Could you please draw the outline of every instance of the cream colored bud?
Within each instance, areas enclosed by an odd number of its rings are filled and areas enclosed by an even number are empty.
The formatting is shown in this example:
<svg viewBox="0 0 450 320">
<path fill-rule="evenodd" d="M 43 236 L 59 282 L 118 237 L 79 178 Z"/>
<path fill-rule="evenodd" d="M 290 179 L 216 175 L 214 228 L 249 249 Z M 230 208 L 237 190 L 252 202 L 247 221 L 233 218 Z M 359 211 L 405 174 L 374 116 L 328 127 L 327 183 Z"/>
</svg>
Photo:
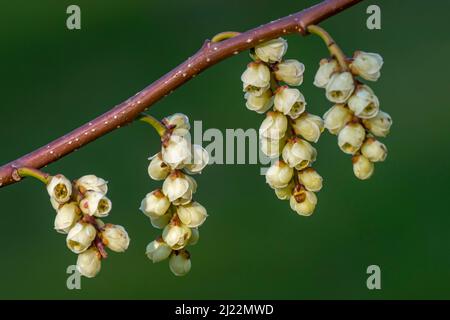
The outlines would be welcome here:
<svg viewBox="0 0 450 320">
<path fill-rule="evenodd" d="M 285 163 L 286 163 L 292 168 L 296 168 L 297 170 L 301 170 L 307 167 L 311 163 L 316 160 L 317 152 L 315 148 L 311 146 L 308 142 L 302 139 L 298 138 L 294 138 L 289 141 L 285 146 L 282 152 L 282 157 Z"/>
<path fill-rule="evenodd" d="M 188 134 L 190 129 L 190 127 L 189 118 L 185 115 L 181 113 L 176 113 L 163 119 L 162 121 L 165 126 L 172 129 L 172 133 L 173 135 L 184 136 Z"/>
<path fill-rule="evenodd" d="M 260 138 L 260 147 L 262 152 L 267 156 L 271 158 L 278 158 L 281 153 L 283 149 L 286 142 L 286 138 L 278 139 L 272 139 L 261 137 Z"/>
<path fill-rule="evenodd" d="M 163 180 L 164 180 L 170 172 L 170 167 L 162 160 L 162 156 L 161 152 L 149 158 L 151 160 L 148 168 L 148 173 L 151 179 L 158 181 Z"/>
<path fill-rule="evenodd" d="M 172 202 L 189 192 L 190 184 L 188 179 L 186 179 L 185 175 L 178 171 L 174 171 L 173 173 L 168 176 L 165 180 L 163 184 L 162 190 L 164 194 L 168 197 L 169 201 Z"/>
<path fill-rule="evenodd" d="M 243 83 L 243 91 L 248 92 L 256 96 L 260 96 L 270 87 L 270 83 L 271 75 L 268 66 L 262 63 L 251 62 L 247 67 L 247 68 L 240 78 Z"/>
<path fill-rule="evenodd" d="M 191 202 L 193 194 L 196 192 L 197 188 L 197 184 L 194 178 L 191 177 L 187 175 L 184 175 L 184 178 L 188 181 L 189 185 L 188 190 L 180 197 L 176 199 L 172 202 L 174 205 L 185 205 Z"/>
<path fill-rule="evenodd" d="M 96 230 L 94 226 L 88 223 L 78 222 L 70 230 L 68 234 L 66 239 L 66 243 L 69 249 L 75 253 L 80 253 L 88 249 L 94 239 L 96 235 Z"/>
<path fill-rule="evenodd" d="M 302 84 L 303 80 L 303 75 L 305 70 L 305 66 L 297 60 L 293 59 L 289 59 L 276 64 L 276 71 L 274 72 L 276 80 L 282 81 L 291 86 L 298 86 Z"/>
<path fill-rule="evenodd" d="M 70 202 L 72 203 L 67 203 L 61 206 L 57 211 L 54 223 L 54 229 L 60 233 L 67 234 L 72 227 L 76 224 L 81 217 L 81 211 L 78 206 L 77 202 Z"/>
<path fill-rule="evenodd" d="M 101 193 L 105 195 L 108 191 L 108 187 L 107 186 L 108 182 L 103 179 L 98 177 L 94 175 L 85 175 L 80 178 L 76 181 L 75 186 L 79 189 L 81 193 L 85 193 L 87 191 L 93 191 Z"/>
<path fill-rule="evenodd" d="M 319 140 L 320 136 L 324 129 L 324 122 L 321 117 L 304 112 L 299 118 L 298 118 L 293 121 L 292 126 L 296 134 L 301 136 L 305 139 L 311 142 L 316 142 Z"/>
<path fill-rule="evenodd" d="M 393 123 L 391 118 L 390 115 L 382 111 L 378 111 L 380 112 L 373 118 L 367 119 L 363 119 L 363 123 L 366 128 L 373 134 L 380 137 L 385 137 L 389 134 L 391 125 Z"/>
<path fill-rule="evenodd" d="M 172 134 L 167 142 L 163 143 L 162 154 L 162 160 L 173 169 L 179 169 L 183 167 L 185 161 L 191 157 L 191 150 L 190 144 L 187 139 L 183 137 L 178 135 Z"/>
<path fill-rule="evenodd" d="M 145 198 L 141 202 L 140 210 L 146 215 L 151 218 L 154 218 L 162 216 L 166 213 L 170 206 L 170 201 L 159 189 L 147 194 Z"/>
<path fill-rule="evenodd" d="M 174 251 L 170 257 L 169 260 L 169 267 L 172 272 L 175 276 L 183 276 L 187 274 L 190 270 L 191 268 L 191 264 L 190 255 L 187 251 L 183 250 L 181 251 Z"/>
<path fill-rule="evenodd" d="M 257 96 L 251 93 L 247 92 L 246 92 L 244 96 L 246 100 L 246 106 L 249 110 L 254 111 L 260 114 L 264 113 L 270 109 L 273 105 L 274 98 L 271 90 L 267 88 L 261 95 Z"/>
<path fill-rule="evenodd" d="M 379 101 L 377 97 L 374 93 L 371 88 L 365 85 L 359 85 L 356 89 L 353 95 L 349 98 L 348 103 L 349 109 L 353 111 L 356 116 L 363 119 L 367 119 L 372 118 L 376 116 L 379 110 Z"/>
<path fill-rule="evenodd" d="M 325 113 L 323 117 L 324 119 L 324 125 L 332 135 L 333 134 L 337 135 L 340 131 L 352 118 L 353 116 L 352 112 L 344 105 L 340 104 L 336 104 Z"/>
<path fill-rule="evenodd" d="M 164 228 L 162 236 L 163 240 L 174 250 L 179 250 L 185 247 L 188 243 L 188 241 L 191 236 L 192 232 L 190 228 L 183 224 L 176 217 L 175 221 L 174 219 Z"/>
<path fill-rule="evenodd" d="M 284 137 L 287 129 L 288 123 L 287 118 L 282 113 L 276 112 L 272 112 L 268 112 L 259 129 L 259 135 L 262 137 L 272 139 L 280 139 Z"/>
<path fill-rule="evenodd" d="M 57 210 L 63 205 L 58 202 L 52 197 L 50 197 L 50 202 L 53 208 L 53 209 Z"/>
<path fill-rule="evenodd" d="M 383 59 L 380 54 L 374 53 L 369 53 L 361 51 L 357 51 L 354 55 L 352 63 L 350 64 L 350 68 L 353 73 L 360 76 L 364 79 L 371 81 L 377 81 L 380 76 L 380 71 L 383 64 Z"/>
<path fill-rule="evenodd" d="M 168 209 L 167 213 L 162 216 L 150 217 L 150 221 L 153 227 L 159 229 L 164 229 L 169 223 L 173 216 L 173 214 L 170 209 L 169 211 Z"/>
<path fill-rule="evenodd" d="M 69 201 L 72 194 L 72 184 L 67 178 L 60 174 L 59 174 L 52 177 L 47 186 L 47 189 L 49 196 L 61 204 L 65 203 Z"/>
<path fill-rule="evenodd" d="M 313 84 L 317 87 L 321 88 L 325 88 L 329 82 L 331 78 L 331 77 L 335 72 L 339 71 L 339 67 L 337 61 L 333 59 L 330 60 L 326 59 L 322 59 L 320 62 L 319 68 L 315 76 L 314 82 Z"/>
<path fill-rule="evenodd" d="M 374 171 L 374 164 L 368 159 L 365 156 L 361 155 L 356 155 L 352 157 L 353 166 L 353 170 L 356 177 L 362 180 L 365 180 L 371 177 Z"/>
<path fill-rule="evenodd" d="M 202 171 L 207 165 L 209 161 L 209 153 L 201 146 L 196 144 L 192 146 L 192 150 L 191 152 L 192 156 L 186 164 L 185 169 L 188 173 L 193 174 L 197 174 L 202 172 Z"/>
<path fill-rule="evenodd" d="M 168 258 L 169 258 L 170 254 L 171 254 L 172 250 L 162 239 L 163 238 L 159 238 L 149 243 L 146 248 L 146 254 L 149 259 L 154 263 L 160 262 Z"/>
<path fill-rule="evenodd" d="M 349 123 L 339 132 L 338 139 L 338 144 L 340 148 L 344 153 L 351 154 L 355 154 L 360 148 L 365 138 L 365 131 L 363 126 L 359 123 Z"/>
<path fill-rule="evenodd" d="M 293 179 L 289 184 L 289 185 L 283 188 L 279 188 L 275 189 L 275 193 L 278 199 L 283 200 L 289 200 L 291 196 L 295 185 Z"/>
<path fill-rule="evenodd" d="M 208 215 L 206 209 L 201 205 L 197 202 L 192 202 L 192 203 L 185 205 L 177 207 L 177 213 L 178 217 L 182 223 L 188 227 L 192 228 L 196 228 L 202 225 L 206 219 Z"/>
<path fill-rule="evenodd" d="M 106 224 L 101 234 L 102 242 L 111 250 L 117 252 L 122 252 L 126 251 L 130 243 L 130 239 L 124 227 L 120 226 L 121 225 Z"/>
<path fill-rule="evenodd" d="M 255 53 L 258 58 L 263 61 L 267 63 L 275 63 L 281 61 L 287 50 L 288 46 L 287 41 L 282 38 L 277 38 L 279 39 L 274 39 L 266 42 L 255 47 Z"/>
<path fill-rule="evenodd" d="M 329 101 L 336 103 L 345 103 L 350 97 L 355 89 L 355 85 L 353 77 L 350 72 L 343 72 L 341 73 L 337 73 L 333 74 L 326 88 L 326 96 Z"/>
<path fill-rule="evenodd" d="M 199 239 L 199 232 L 198 228 L 193 228 L 191 229 L 192 233 L 191 236 L 188 242 L 188 245 L 191 246 L 196 245 L 198 243 Z"/>
<path fill-rule="evenodd" d="M 309 191 L 305 190 L 297 191 L 294 190 L 294 194 L 290 197 L 290 205 L 291 209 L 297 212 L 297 214 L 304 216 L 311 216 L 314 211 L 317 204 L 317 197 L 314 192 Z"/>
<path fill-rule="evenodd" d="M 278 189 L 286 187 L 292 179 L 294 172 L 292 168 L 288 166 L 285 162 L 279 160 L 272 165 L 266 172 L 266 181 L 272 189 Z"/>
<path fill-rule="evenodd" d="M 322 188 L 323 179 L 318 173 L 316 170 L 310 167 L 298 172 L 298 179 L 301 184 L 309 191 L 316 192 L 320 191 Z"/>
<path fill-rule="evenodd" d="M 108 216 L 108 215 L 112 208 L 112 202 L 106 197 L 102 193 L 91 191 L 85 192 L 84 198 L 80 202 L 80 208 L 82 212 L 91 216 L 101 217 L 100 218 Z"/>
<path fill-rule="evenodd" d="M 304 97 L 298 89 L 289 88 L 285 86 L 286 87 L 280 87 L 276 92 L 274 100 L 274 109 L 284 114 L 289 116 L 293 119 L 299 118 L 299 115 L 303 113 L 307 104 Z"/>
<path fill-rule="evenodd" d="M 373 138 L 368 138 L 363 144 L 361 148 L 361 152 L 366 158 L 372 162 L 381 162 L 385 160 L 387 156 L 387 148 L 384 144 Z"/>
<path fill-rule="evenodd" d="M 88 278 L 92 278 L 96 276 L 100 272 L 101 268 L 101 255 L 96 247 L 92 247 L 78 255 L 76 267 L 79 273 Z"/>
</svg>

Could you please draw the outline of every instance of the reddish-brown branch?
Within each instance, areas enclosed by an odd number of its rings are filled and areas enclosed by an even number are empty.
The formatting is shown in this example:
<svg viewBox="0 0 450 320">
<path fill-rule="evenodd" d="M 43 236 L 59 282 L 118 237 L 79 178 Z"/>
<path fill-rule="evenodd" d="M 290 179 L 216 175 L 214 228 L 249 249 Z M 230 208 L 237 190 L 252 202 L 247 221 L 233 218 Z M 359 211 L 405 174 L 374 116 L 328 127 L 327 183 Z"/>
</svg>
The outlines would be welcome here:
<svg viewBox="0 0 450 320">
<path fill-rule="evenodd" d="M 316 24 L 363 0 L 325 0 L 319 4 L 292 15 L 271 22 L 243 33 L 235 37 L 216 43 L 207 40 L 197 53 L 180 65 L 130 98 L 88 123 L 42 147 L 28 154 L 5 165 L 0 168 L 0 187 L 5 186 L 20 180 L 20 176 L 14 173 L 16 169 L 22 167 L 41 168 L 55 161 L 106 134 L 131 122 L 142 112 L 146 110 L 152 105 L 204 70 L 226 58 L 251 48 L 258 44 L 280 36 L 296 33 L 307 34 L 306 27 L 312 24 Z"/>
</svg>

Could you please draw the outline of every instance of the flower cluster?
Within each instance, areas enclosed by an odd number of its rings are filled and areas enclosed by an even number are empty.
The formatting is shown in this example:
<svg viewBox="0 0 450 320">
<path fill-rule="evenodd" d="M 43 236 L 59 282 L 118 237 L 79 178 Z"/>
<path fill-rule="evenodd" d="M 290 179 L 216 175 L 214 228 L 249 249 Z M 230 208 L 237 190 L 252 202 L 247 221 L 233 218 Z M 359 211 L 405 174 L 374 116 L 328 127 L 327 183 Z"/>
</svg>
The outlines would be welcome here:
<svg viewBox="0 0 450 320">
<path fill-rule="evenodd" d="M 380 110 L 378 98 L 370 87 L 358 81 L 355 76 L 370 81 L 377 81 L 380 76 L 380 71 L 383 64 L 383 59 L 379 54 L 356 51 L 349 65 L 343 68 L 336 59 L 323 59 L 315 76 L 314 85 L 325 89 L 327 99 L 336 104 L 324 114 L 324 124 L 330 133 L 338 136 L 338 144 L 343 153 L 352 154 L 353 170 L 356 177 L 363 180 L 370 178 L 374 171 L 374 162 L 384 161 L 387 155 L 387 147 L 374 137 L 386 137 L 392 124 L 392 119 L 388 114 Z"/>
<path fill-rule="evenodd" d="M 80 178 L 72 183 L 72 182 L 62 175 L 55 175 L 48 181 L 47 188 L 53 208 L 57 211 L 54 223 L 54 227 L 56 231 L 63 234 L 67 234 L 66 243 L 68 248 L 73 252 L 78 254 L 76 269 L 84 276 L 90 278 L 95 277 L 101 269 L 101 260 L 107 257 L 105 246 L 111 250 L 117 252 L 124 252 L 129 246 L 130 239 L 126 231 L 122 226 L 104 223 L 98 218 L 103 218 L 109 215 L 112 207 L 112 202 L 106 196 L 108 188 L 105 180 L 92 175 L 87 175 Z"/>
<path fill-rule="evenodd" d="M 207 217 L 207 211 L 202 205 L 192 199 L 197 187 L 197 183 L 189 174 L 199 174 L 209 162 L 209 153 L 199 145 L 191 145 L 189 137 L 190 124 L 187 116 L 178 113 L 163 119 L 162 123 L 165 127 L 165 132 L 162 137 L 162 146 L 161 151 L 152 157 L 148 169 L 148 173 L 151 179 L 159 181 L 164 180 L 162 187 L 147 194 L 141 204 L 140 210 L 149 217 L 152 225 L 156 228 L 163 230 L 162 236 L 149 243 L 146 249 L 146 256 L 155 263 L 169 258 L 169 268 L 177 276 L 182 276 L 188 273 L 191 268 L 190 254 L 185 248 L 198 242 L 199 236 L 198 228 L 204 223 Z"/>
<path fill-rule="evenodd" d="M 311 166 L 316 159 L 317 151 L 309 142 L 317 142 L 324 129 L 323 118 L 306 112 L 306 99 L 298 89 L 289 86 L 300 86 L 303 81 L 304 65 L 298 61 L 293 59 L 282 60 L 289 44 L 283 39 L 278 38 L 259 45 L 253 49 L 250 54 L 254 61 L 249 64 L 241 77 L 247 108 L 258 113 L 267 113 L 259 130 L 261 149 L 264 154 L 271 158 L 283 158 L 274 163 L 268 170 L 266 174 L 266 181 L 275 191 L 277 197 L 282 200 L 289 200 L 291 208 L 300 215 L 307 216 L 313 214 L 317 201 L 316 193 L 322 188 L 322 177 Z M 280 85 L 281 81 L 285 85 Z"/>
</svg>

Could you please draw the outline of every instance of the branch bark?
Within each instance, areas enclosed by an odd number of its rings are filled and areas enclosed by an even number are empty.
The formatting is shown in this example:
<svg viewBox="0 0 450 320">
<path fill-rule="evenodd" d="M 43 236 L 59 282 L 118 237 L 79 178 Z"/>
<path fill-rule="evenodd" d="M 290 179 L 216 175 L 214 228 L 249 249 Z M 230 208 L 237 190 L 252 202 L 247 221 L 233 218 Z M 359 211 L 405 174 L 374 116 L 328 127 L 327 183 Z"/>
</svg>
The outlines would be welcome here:
<svg viewBox="0 0 450 320">
<path fill-rule="evenodd" d="M 131 122 L 155 103 L 203 71 L 221 61 L 233 55 L 249 49 L 260 43 L 282 36 L 294 33 L 307 34 L 307 25 L 316 24 L 363 0 L 326 0 L 316 5 L 297 13 L 296 13 L 242 33 L 232 38 L 216 43 L 207 40 L 198 52 L 177 67 L 136 94 L 95 119 L 46 145 L 1 167 L 0 172 L 0 188 L 21 180 L 21 176 L 17 174 L 16 170 L 21 167 L 36 168 L 41 168 L 84 146 L 102 136 Z"/>
</svg>

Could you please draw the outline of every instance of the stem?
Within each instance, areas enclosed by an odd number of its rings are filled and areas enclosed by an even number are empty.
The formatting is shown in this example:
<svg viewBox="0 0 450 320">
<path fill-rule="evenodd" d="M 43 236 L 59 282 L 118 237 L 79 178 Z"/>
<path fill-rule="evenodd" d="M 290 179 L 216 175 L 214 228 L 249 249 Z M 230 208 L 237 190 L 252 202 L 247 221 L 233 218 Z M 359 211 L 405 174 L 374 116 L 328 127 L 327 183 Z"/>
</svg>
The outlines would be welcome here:
<svg viewBox="0 0 450 320">
<path fill-rule="evenodd" d="M 232 38 L 240 34 L 239 32 L 228 31 L 226 32 L 222 32 L 214 36 L 211 40 L 212 43 L 215 43 L 220 42 L 224 40 Z"/>
<path fill-rule="evenodd" d="M 307 26 L 318 23 L 362 1 L 363 0 L 326 0 L 318 4 L 302 11 L 282 18 L 240 34 L 232 38 L 216 43 L 206 41 L 199 51 L 177 67 L 141 91 L 97 118 L 70 132 L 50 143 L 22 157 L 0 167 L 0 188 L 18 181 L 13 178 L 14 171 L 19 167 L 25 167 L 41 168 L 55 161 L 116 129 L 120 128 L 130 123 L 143 112 L 151 106 L 203 71 L 219 62 L 240 52 L 250 49 L 263 42 L 293 33 L 305 35 Z"/>
<path fill-rule="evenodd" d="M 166 130 L 166 127 L 158 120 L 152 116 L 147 114 L 142 114 L 136 119 L 149 124 L 156 130 L 160 137 L 161 137 L 165 134 Z"/>
<path fill-rule="evenodd" d="M 26 167 L 23 167 L 16 170 L 16 175 L 18 176 L 19 180 L 24 177 L 32 177 L 42 182 L 47 185 L 48 184 L 50 179 L 50 175 L 39 170 L 38 169 Z"/>
<path fill-rule="evenodd" d="M 334 40 L 327 31 L 320 27 L 316 25 L 311 25 L 307 27 L 308 32 L 319 36 L 325 43 L 326 44 L 331 55 L 336 58 L 343 72 L 344 71 L 348 71 L 348 65 L 346 60 L 347 60 L 346 56 Z"/>
</svg>

